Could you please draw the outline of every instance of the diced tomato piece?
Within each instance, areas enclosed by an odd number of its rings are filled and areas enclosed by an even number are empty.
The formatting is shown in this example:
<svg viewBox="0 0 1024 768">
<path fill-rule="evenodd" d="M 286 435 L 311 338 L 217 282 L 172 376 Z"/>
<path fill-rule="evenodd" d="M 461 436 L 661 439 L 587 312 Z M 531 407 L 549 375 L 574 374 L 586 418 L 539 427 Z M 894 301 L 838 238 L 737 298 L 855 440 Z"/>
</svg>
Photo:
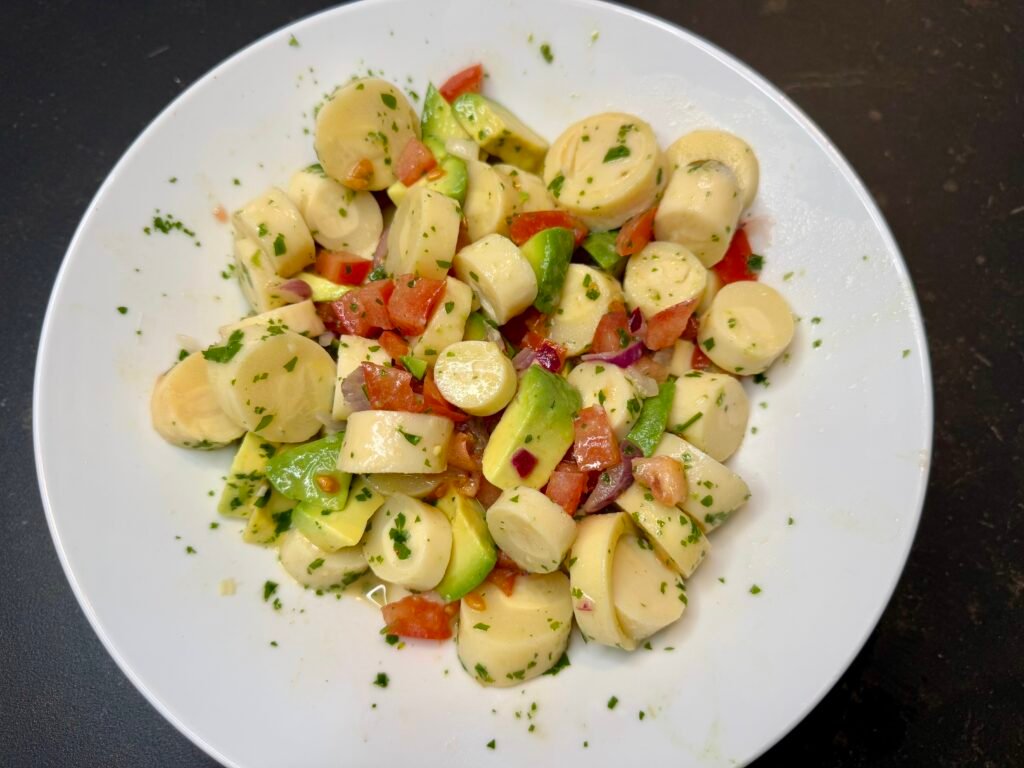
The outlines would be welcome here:
<svg viewBox="0 0 1024 768">
<path fill-rule="evenodd" d="M 577 466 L 584 471 L 598 471 L 614 466 L 621 461 L 619 446 L 604 409 L 600 406 L 591 406 L 580 411 L 574 423 L 575 435 L 573 453 Z"/>
<path fill-rule="evenodd" d="M 430 149 L 417 138 L 413 137 L 406 143 L 399 157 L 395 167 L 395 172 L 399 180 L 407 186 L 411 186 L 425 174 L 437 166 L 437 161 Z"/>
<path fill-rule="evenodd" d="M 457 423 L 465 422 L 469 419 L 468 415 L 460 411 L 445 400 L 435 382 L 432 369 L 428 369 L 422 384 L 423 390 L 424 412 L 448 418 Z"/>
<path fill-rule="evenodd" d="M 695 344 L 691 357 L 691 366 L 694 370 L 703 371 L 711 370 L 713 364 L 698 344 Z"/>
<path fill-rule="evenodd" d="M 513 564 L 513 568 L 496 567 L 487 575 L 486 580 L 492 583 L 500 589 L 505 595 L 510 596 L 513 594 L 516 579 L 521 572 Z"/>
<path fill-rule="evenodd" d="M 422 334 L 434 309 L 444 293 L 446 285 L 444 281 L 407 274 L 396 277 L 394 291 L 387 303 L 387 310 L 395 328 L 407 336 Z"/>
<path fill-rule="evenodd" d="M 403 356 L 409 354 L 410 348 L 407 342 L 399 335 L 391 331 L 386 331 L 377 339 L 393 360 L 398 360 Z"/>
<path fill-rule="evenodd" d="M 409 595 L 396 602 L 389 603 L 382 607 L 382 612 L 388 633 L 410 638 L 442 640 L 452 637 L 451 616 L 445 605 L 420 595 Z"/>
<path fill-rule="evenodd" d="M 645 344 L 650 350 L 657 350 L 671 347 L 681 336 L 686 329 L 690 318 L 698 303 L 695 298 L 672 306 L 658 313 L 648 320 Z"/>
<path fill-rule="evenodd" d="M 485 508 L 489 508 L 500 496 L 503 491 L 490 483 L 484 476 L 480 482 L 480 488 L 476 497 Z"/>
<path fill-rule="evenodd" d="M 758 279 L 758 271 L 751 269 L 749 260 L 753 253 L 744 229 L 738 229 L 735 233 L 723 258 L 712 267 L 724 285 L 739 281 L 749 281 Z"/>
<path fill-rule="evenodd" d="M 352 334 L 366 337 L 370 337 L 381 330 L 388 330 L 394 328 L 387 309 L 387 304 L 395 287 L 391 280 L 381 280 L 372 282 L 348 292 L 340 300 L 318 304 L 318 313 L 328 330 L 338 334 Z"/>
<path fill-rule="evenodd" d="M 629 329 L 629 319 L 624 309 L 609 311 L 601 319 L 596 329 L 591 349 L 595 353 L 617 352 L 629 346 L 633 341 Z"/>
<path fill-rule="evenodd" d="M 473 451 L 473 437 L 464 432 L 455 432 L 450 439 L 447 452 L 447 461 L 449 466 L 471 472 L 480 470 L 481 466 L 480 461 Z"/>
<path fill-rule="evenodd" d="M 361 285 L 372 267 L 371 261 L 344 251 L 328 251 L 324 250 L 317 254 L 315 266 L 315 271 L 324 278 L 337 284 L 346 285 Z"/>
<path fill-rule="evenodd" d="M 392 367 L 386 367 L 364 361 L 361 365 L 364 373 L 368 400 L 374 409 L 396 411 L 423 412 L 423 398 L 415 393 L 412 387 L 412 375 L 406 371 Z"/>
<path fill-rule="evenodd" d="M 657 210 L 657 205 L 629 219 L 622 227 L 616 239 L 616 250 L 620 256 L 629 256 L 642 251 L 653 238 L 653 228 L 654 220 Z"/>
<path fill-rule="evenodd" d="M 550 210 L 520 213 L 513 216 L 510 223 L 509 236 L 516 244 L 521 246 L 534 235 L 541 231 L 556 227 L 562 227 L 573 232 L 576 246 L 580 246 L 590 230 L 578 219 L 563 211 Z"/>
<path fill-rule="evenodd" d="M 632 461 L 632 468 L 635 479 L 641 484 L 647 487 L 658 502 L 670 507 L 675 505 L 686 497 L 688 487 L 686 478 L 681 463 L 670 456 L 655 456 L 648 458 L 637 458 Z"/>
<path fill-rule="evenodd" d="M 452 76 L 438 89 L 441 95 L 446 101 L 451 102 L 464 93 L 476 93 L 480 92 L 484 76 L 483 66 L 479 63 L 470 66 L 458 72 Z"/>
<path fill-rule="evenodd" d="M 361 191 L 369 189 L 370 181 L 373 175 L 373 164 L 368 158 L 361 158 L 349 171 L 341 182 L 348 188 Z"/>
<path fill-rule="evenodd" d="M 535 360 L 540 366 L 553 373 L 559 373 L 564 366 L 567 355 L 567 349 L 563 346 L 547 339 L 546 338 L 535 350 Z"/>
<path fill-rule="evenodd" d="M 587 488 L 588 480 L 588 475 L 577 468 L 574 464 L 562 463 L 553 472 L 547 484 L 545 495 L 560 506 L 570 515 L 574 514 Z"/>
</svg>

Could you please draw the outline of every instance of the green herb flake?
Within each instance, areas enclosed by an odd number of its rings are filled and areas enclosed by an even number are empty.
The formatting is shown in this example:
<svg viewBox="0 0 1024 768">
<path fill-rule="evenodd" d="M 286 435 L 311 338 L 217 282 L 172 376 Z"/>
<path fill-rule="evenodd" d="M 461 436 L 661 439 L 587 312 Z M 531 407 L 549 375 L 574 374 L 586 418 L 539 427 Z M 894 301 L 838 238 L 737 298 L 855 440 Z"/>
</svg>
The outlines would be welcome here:
<svg viewBox="0 0 1024 768">
<path fill-rule="evenodd" d="M 397 108 L 397 101 L 396 97 L 392 94 L 388 93 L 382 93 L 380 97 L 382 102 L 389 108 L 393 110 Z"/>
<path fill-rule="evenodd" d="M 125 306 L 118 306 L 117 309 L 118 312 L 123 315 L 127 314 L 128 310 L 129 309 Z"/>
<path fill-rule="evenodd" d="M 612 695 L 607 703 L 607 708 L 610 710 L 616 709 L 615 708 L 619 702 L 617 696 Z"/>
<path fill-rule="evenodd" d="M 290 35 L 288 45 L 292 47 L 299 47 L 299 42 L 294 35 Z"/>
<path fill-rule="evenodd" d="M 749 272 L 758 273 L 762 271 L 764 264 L 764 256 L 756 254 L 752 254 L 747 257 L 747 267 Z"/>
<path fill-rule="evenodd" d="M 474 668 L 477 678 L 484 682 L 493 683 L 494 679 L 489 673 L 485 666 L 478 662 Z"/>
<path fill-rule="evenodd" d="M 263 601 L 266 602 L 276 593 L 279 585 L 275 582 L 269 580 L 265 582 L 263 589 Z"/>
<path fill-rule="evenodd" d="M 559 674 L 562 670 L 571 665 L 567 652 L 563 652 L 563 653 L 553 666 L 542 674 L 554 676 Z"/>
<path fill-rule="evenodd" d="M 293 371 L 297 363 L 297 356 L 292 356 L 294 357 L 282 366 L 289 373 Z"/>
<path fill-rule="evenodd" d="M 551 64 L 554 60 L 554 56 L 551 47 L 549 43 L 543 43 L 540 47 L 540 52 L 543 58 L 546 63 Z"/>
<path fill-rule="evenodd" d="M 385 634 L 385 642 L 390 645 L 394 646 L 394 645 L 398 644 L 400 639 L 398 635 L 392 634 Z"/>
<path fill-rule="evenodd" d="M 602 162 L 607 163 L 612 162 L 618 159 L 629 157 L 631 153 L 629 148 L 624 145 L 617 145 L 610 148 L 605 155 Z"/>
<path fill-rule="evenodd" d="M 565 179 L 563 174 L 561 173 L 554 177 L 548 186 L 548 189 L 552 194 L 555 199 L 559 199 Z"/>
<path fill-rule="evenodd" d="M 490 625 L 482 622 L 477 622 L 473 628 L 482 631 L 487 631 L 490 629 Z"/>
<path fill-rule="evenodd" d="M 257 433 L 268 427 L 274 419 L 274 414 L 265 414 L 261 419 L 253 431 Z"/>
<path fill-rule="evenodd" d="M 203 357 L 209 361 L 217 363 L 227 363 L 240 351 L 244 337 L 244 333 L 240 330 L 235 330 L 230 335 L 226 343 L 222 345 L 213 345 L 202 352 Z"/>
<path fill-rule="evenodd" d="M 273 243 L 274 254 L 277 256 L 281 256 L 285 254 L 286 248 L 285 238 L 283 234 L 279 232 Z"/>
<path fill-rule="evenodd" d="M 487 749 L 495 750 L 496 748 L 496 741 L 495 739 L 491 739 L 486 745 Z"/>
<path fill-rule="evenodd" d="M 385 673 L 382 672 L 377 674 L 372 684 L 378 687 L 383 688 L 387 688 L 389 684 L 389 676 Z"/>
<path fill-rule="evenodd" d="M 905 358 L 904 359 L 909 357 L 911 353 L 911 349 L 904 349 L 902 352 L 902 358 Z"/>
<path fill-rule="evenodd" d="M 762 590 L 761 589 L 757 584 L 755 584 L 750 587 L 749 593 L 750 591 L 750 594 L 755 595 L 760 594 Z"/>
</svg>

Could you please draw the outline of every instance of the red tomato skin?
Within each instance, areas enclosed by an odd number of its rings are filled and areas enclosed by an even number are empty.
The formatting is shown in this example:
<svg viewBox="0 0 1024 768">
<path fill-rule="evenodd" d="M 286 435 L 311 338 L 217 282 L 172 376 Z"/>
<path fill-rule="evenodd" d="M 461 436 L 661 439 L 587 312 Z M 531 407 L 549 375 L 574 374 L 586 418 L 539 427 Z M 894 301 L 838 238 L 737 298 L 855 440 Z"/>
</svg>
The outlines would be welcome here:
<svg viewBox="0 0 1024 768">
<path fill-rule="evenodd" d="M 620 463 L 621 455 L 616 438 L 603 408 L 599 406 L 591 406 L 580 411 L 574 423 L 575 436 L 573 450 L 574 459 L 579 469 L 585 471 L 600 471 Z"/>
<path fill-rule="evenodd" d="M 586 473 L 581 471 L 571 464 L 560 464 L 552 474 L 545 490 L 545 495 L 564 509 L 567 514 L 573 515 L 578 507 L 583 495 L 587 489 L 588 477 Z"/>
<path fill-rule="evenodd" d="M 739 281 L 758 281 L 758 273 L 749 268 L 748 259 L 753 253 L 744 229 L 738 229 L 735 233 L 723 258 L 712 267 L 724 285 Z"/>
<path fill-rule="evenodd" d="M 629 329 L 629 319 L 624 309 L 607 312 L 601 319 L 597 327 L 590 351 L 596 353 L 616 352 L 628 347 L 633 341 Z"/>
<path fill-rule="evenodd" d="M 452 635 L 451 624 L 451 616 L 444 605 L 419 595 L 408 595 L 400 600 L 386 605 L 381 608 L 388 633 L 410 638 L 441 640 L 449 639 Z"/>
<path fill-rule="evenodd" d="M 484 74 L 482 64 L 478 63 L 470 66 L 454 74 L 438 89 L 440 94 L 446 101 L 451 102 L 464 93 L 477 93 L 481 90 Z"/>
<path fill-rule="evenodd" d="M 645 341 L 646 346 L 652 350 L 657 350 L 671 347 L 682 335 L 686 330 L 690 319 L 698 303 L 696 300 L 689 300 L 672 306 L 658 313 L 649 319 Z"/>
<path fill-rule="evenodd" d="M 563 211 L 550 210 L 520 213 L 513 216 L 509 228 L 509 237 L 520 247 L 534 235 L 541 231 L 552 228 L 561 227 L 572 231 L 574 235 L 576 248 L 580 246 L 590 230 L 580 220 Z"/>
<path fill-rule="evenodd" d="M 691 357 L 691 366 L 694 370 L 701 371 L 706 371 L 711 369 L 713 364 L 698 344 L 695 344 Z"/>
<path fill-rule="evenodd" d="M 414 137 L 407 142 L 398 159 L 395 168 L 395 172 L 399 180 L 408 187 L 414 184 L 425 174 L 437 166 L 437 161 L 430 149 L 418 139 Z"/>
<path fill-rule="evenodd" d="M 340 300 L 318 304 L 318 313 L 328 329 L 337 334 L 352 334 L 364 337 L 370 337 L 382 330 L 390 330 L 394 328 L 387 309 L 387 304 L 395 286 L 390 279 L 372 282 L 348 292 Z"/>
<path fill-rule="evenodd" d="M 398 360 L 403 356 L 409 354 L 410 350 L 408 343 L 399 335 L 391 331 L 386 331 L 381 334 L 378 340 L 393 360 Z"/>
<path fill-rule="evenodd" d="M 396 329 L 406 336 L 422 334 L 432 313 L 445 291 L 446 285 L 444 281 L 407 274 L 396 277 L 394 281 L 394 290 L 387 302 L 387 311 Z"/>
<path fill-rule="evenodd" d="M 314 269 L 316 273 L 328 280 L 337 284 L 355 286 L 361 285 L 372 267 L 371 261 L 347 252 L 341 251 L 336 252 L 323 250 L 317 255 Z"/>
<path fill-rule="evenodd" d="M 620 256 L 630 256 L 643 250 L 653 238 L 653 228 L 654 220 L 657 210 L 655 206 L 629 219 L 622 227 L 616 239 L 616 250 Z"/>
</svg>

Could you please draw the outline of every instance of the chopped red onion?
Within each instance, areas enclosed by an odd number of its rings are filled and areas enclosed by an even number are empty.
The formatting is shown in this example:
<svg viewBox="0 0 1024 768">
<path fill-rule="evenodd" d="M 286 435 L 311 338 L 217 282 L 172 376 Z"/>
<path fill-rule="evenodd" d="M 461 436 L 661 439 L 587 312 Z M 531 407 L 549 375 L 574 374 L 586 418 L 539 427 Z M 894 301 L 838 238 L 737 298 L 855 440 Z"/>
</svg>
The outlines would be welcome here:
<svg viewBox="0 0 1024 768">
<path fill-rule="evenodd" d="M 625 372 L 627 377 L 632 382 L 638 393 L 645 397 L 652 397 L 658 393 L 659 388 L 658 383 L 655 379 L 638 369 L 634 365 L 626 368 Z"/>
<path fill-rule="evenodd" d="M 579 601 L 575 607 L 577 611 L 586 612 L 592 612 L 594 608 L 594 602 L 589 598 L 584 598 Z"/>
<path fill-rule="evenodd" d="M 536 355 L 535 351 L 525 346 L 521 351 L 516 354 L 512 361 L 514 368 L 518 371 L 524 371 L 535 361 Z"/>
<path fill-rule="evenodd" d="M 558 348 L 552 343 L 545 340 L 535 352 L 535 360 L 544 369 L 552 373 L 558 373 L 561 369 L 563 365 L 563 360 Z"/>
<path fill-rule="evenodd" d="M 390 224 L 384 227 L 381 236 L 374 253 L 372 259 L 374 267 L 383 266 L 384 260 L 387 253 L 387 243 L 390 226 Z"/>
<path fill-rule="evenodd" d="M 646 322 L 642 312 L 639 308 L 635 308 L 632 312 L 629 318 L 629 329 L 632 335 L 637 338 L 643 338 L 646 332 Z"/>
<path fill-rule="evenodd" d="M 630 443 L 624 442 L 622 446 L 622 461 L 618 464 L 600 474 L 597 484 L 580 509 L 585 513 L 592 513 L 600 511 L 612 503 L 622 493 L 629 488 L 633 481 L 632 468 L 635 447 Z"/>
<path fill-rule="evenodd" d="M 367 395 L 366 388 L 365 374 L 363 369 L 360 365 L 342 381 L 341 390 L 346 403 L 353 412 L 359 411 L 370 410 L 372 407 Z"/>
<path fill-rule="evenodd" d="M 290 304 L 294 304 L 311 298 L 312 294 L 312 290 L 308 283 L 299 279 L 293 279 L 284 282 L 278 285 L 275 290 L 278 296 Z"/>
<path fill-rule="evenodd" d="M 515 452 L 511 458 L 511 463 L 521 478 L 527 477 L 534 469 L 538 461 L 537 457 L 525 448 L 521 448 Z"/>
<path fill-rule="evenodd" d="M 590 353 L 582 355 L 581 359 L 585 361 L 597 361 L 610 363 L 623 368 L 627 368 L 640 359 L 644 350 L 643 344 L 639 342 L 635 342 L 624 349 L 616 351 L 597 353 Z"/>
</svg>

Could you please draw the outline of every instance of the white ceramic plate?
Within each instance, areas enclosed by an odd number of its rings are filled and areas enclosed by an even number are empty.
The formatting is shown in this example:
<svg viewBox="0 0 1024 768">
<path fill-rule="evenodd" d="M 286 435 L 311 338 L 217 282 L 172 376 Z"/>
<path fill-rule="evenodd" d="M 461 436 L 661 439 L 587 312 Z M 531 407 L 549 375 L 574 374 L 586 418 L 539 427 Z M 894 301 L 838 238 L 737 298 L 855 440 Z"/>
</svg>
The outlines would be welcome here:
<svg viewBox="0 0 1024 768">
<path fill-rule="evenodd" d="M 734 765 L 751 760 L 788 731 L 836 681 L 873 628 L 897 581 L 916 528 L 926 483 L 931 437 L 931 389 L 921 317 L 898 249 L 865 189 L 833 146 L 784 96 L 731 57 L 680 29 L 628 10 L 585 0 L 370 0 L 323 13 L 265 38 L 224 63 L 183 94 L 143 133 L 101 187 L 71 244 L 53 292 L 40 345 L 35 394 L 35 440 L 41 489 L 57 549 L 86 616 L 123 670 L 165 717 L 208 753 L 232 766 L 425 765 L 622 764 L 643 756 L 677 765 Z M 210 214 L 216 204 L 231 209 L 314 158 L 309 129 L 314 105 L 333 85 L 370 68 L 415 91 L 478 59 L 491 74 L 486 88 L 551 139 L 578 117 L 609 109 L 635 112 L 654 124 L 664 145 L 691 127 L 720 126 L 747 138 L 761 158 L 762 186 L 755 210 L 754 245 L 767 256 L 763 279 L 783 291 L 801 318 L 789 363 L 775 366 L 767 388 L 753 387 L 752 434 L 732 463 L 754 490 L 751 504 L 713 536 L 714 551 L 689 584 L 690 605 L 684 620 L 633 655 L 572 642 L 571 669 L 512 690 L 483 690 L 459 670 L 453 644 L 414 643 L 400 652 L 381 641 L 379 613 L 357 600 L 318 598 L 290 583 L 270 552 L 241 544 L 234 522 L 209 527 L 230 452 L 194 453 L 169 447 L 149 428 L 148 399 L 153 378 L 177 356 L 176 333 L 212 341 L 218 326 L 244 311 L 237 285 L 219 275 L 228 261 L 231 233 Z M 156 209 L 172 213 L 197 233 L 201 248 L 182 232 L 143 234 Z M 267 578 L 281 582 L 281 612 L 261 601 Z M 238 583 L 235 597 L 222 597 L 218 585 L 229 577 Z M 391 676 L 386 691 L 370 684 L 379 670 Z M 549 42 L 556 58 L 547 65 L 537 47 Z"/>
</svg>

